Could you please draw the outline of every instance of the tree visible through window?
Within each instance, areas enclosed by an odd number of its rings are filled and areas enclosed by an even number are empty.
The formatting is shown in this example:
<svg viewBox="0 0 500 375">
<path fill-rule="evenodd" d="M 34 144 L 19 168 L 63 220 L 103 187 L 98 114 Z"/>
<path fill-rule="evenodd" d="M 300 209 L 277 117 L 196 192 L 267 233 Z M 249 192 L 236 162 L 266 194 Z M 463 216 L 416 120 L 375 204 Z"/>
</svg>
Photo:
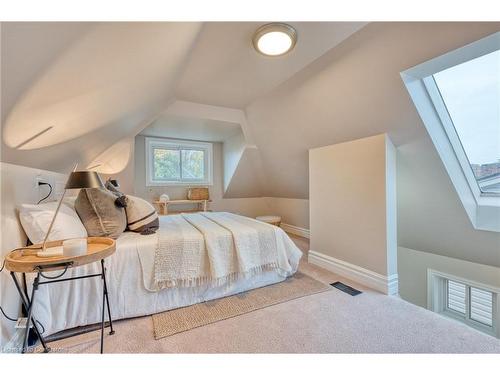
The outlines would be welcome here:
<svg viewBox="0 0 500 375">
<path fill-rule="evenodd" d="M 200 180 L 204 178 L 204 151 L 198 150 L 181 150 L 182 164 L 182 179 L 189 179 Z"/>
<path fill-rule="evenodd" d="M 173 150 L 154 148 L 154 180 L 179 180 L 181 176 L 180 173 L 180 163 L 179 150 Z"/>
<path fill-rule="evenodd" d="M 483 193 L 500 193 L 500 51 L 493 52 L 447 69 L 433 75 L 435 81 L 449 114 L 480 189 Z"/>
</svg>

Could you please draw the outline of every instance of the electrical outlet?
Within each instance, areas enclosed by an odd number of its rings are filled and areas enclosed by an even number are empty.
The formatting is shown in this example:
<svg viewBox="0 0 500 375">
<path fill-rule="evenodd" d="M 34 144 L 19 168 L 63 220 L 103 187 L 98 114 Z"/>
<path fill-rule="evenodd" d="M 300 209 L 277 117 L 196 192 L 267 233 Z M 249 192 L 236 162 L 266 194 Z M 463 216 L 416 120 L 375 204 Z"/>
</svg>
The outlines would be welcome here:
<svg viewBox="0 0 500 375">
<path fill-rule="evenodd" d="M 40 174 L 39 174 L 35 177 L 34 181 L 35 187 L 39 187 L 40 185 L 40 183 L 50 183 L 49 179 Z"/>
<path fill-rule="evenodd" d="M 34 187 L 37 188 L 38 188 L 40 182 L 44 182 L 42 177 L 41 175 L 37 175 L 36 177 L 35 175 L 34 182 Z"/>
</svg>

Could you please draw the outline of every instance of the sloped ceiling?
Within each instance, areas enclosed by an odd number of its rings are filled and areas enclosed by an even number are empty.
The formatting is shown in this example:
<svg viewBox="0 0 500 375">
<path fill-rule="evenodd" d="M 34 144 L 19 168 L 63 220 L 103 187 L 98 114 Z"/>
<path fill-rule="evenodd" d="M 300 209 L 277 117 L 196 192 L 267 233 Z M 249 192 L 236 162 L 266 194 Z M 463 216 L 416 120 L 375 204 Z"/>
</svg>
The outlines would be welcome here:
<svg viewBox="0 0 500 375">
<path fill-rule="evenodd" d="M 266 196 L 301 198 L 308 198 L 308 149 L 387 132 L 396 145 L 402 145 L 424 134 L 425 130 L 400 77 L 401 71 L 496 32 L 500 29 L 500 23 L 371 23 L 338 46 L 331 50 L 270 93 L 261 97 L 251 104 L 246 110 L 249 124 L 263 161 L 263 166 L 266 177 Z"/>
<path fill-rule="evenodd" d="M 283 57 L 266 57 L 258 53 L 252 46 L 252 35 L 264 23 L 260 22 L 210 22 L 205 24 L 176 91 L 178 99 L 207 104 L 243 109 L 254 100 L 286 80 L 320 56 L 366 25 L 364 22 L 290 22 L 298 34 L 298 42 L 294 49 Z"/>
<path fill-rule="evenodd" d="M 261 23 L 145 23 L 3 23 L 1 36 L 2 110 L 2 161 L 62 172 L 68 172 L 76 162 L 85 167 L 96 158 L 109 154 L 108 148 L 117 143 L 121 145 L 156 120 L 176 98 L 185 98 L 209 105 L 220 103 L 229 108 L 241 108 L 288 78 L 364 25 L 364 23 L 295 23 L 301 43 L 286 58 L 270 59 L 257 55 L 251 44 L 252 33 Z"/>
<path fill-rule="evenodd" d="M 174 96 L 174 88 L 201 27 L 200 23 L 93 23 L 89 24 L 53 23 L 2 23 L 2 160 L 14 163 L 63 172 L 69 170 L 75 161 L 84 166 L 99 154 L 118 141 L 139 131 L 170 103 Z"/>
<path fill-rule="evenodd" d="M 153 123 L 140 132 L 141 135 L 155 137 L 165 137 L 188 140 L 198 140 L 208 142 L 222 142 L 231 137 L 241 133 L 241 128 L 240 124 L 217 120 L 194 118 L 189 118 L 178 116 L 165 114 L 160 116 L 152 122 Z"/>
<path fill-rule="evenodd" d="M 174 99 L 246 110 L 246 131 L 256 148 L 243 163 L 252 165 L 264 183 L 263 196 L 308 198 L 308 149 L 387 132 L 397 146 L 424 133 L 421 122 L 406 92 L 399 75 L 400 71 L 500 30 L 500 23 L 370 23 L 334 23 L 293 23 L 300 35 L 295 51 L 273 60 L 259 55 L 251 47 L 251 34 L 261 23 L 125 23 L 18 23 L 2 24 L 2 161 L 67 173 L 75 162 L 86 165 L 113 145 L 137 134 L 161 115 Z M 248 189 L 253 182 L 241 178 L 242 184 L 235 180 L 229 195 L 238 197 L 240 185 Z"/>
<path fill-rule="evenodd" d="M 259 183 L 259 172 L 258 168 L 259 164 L 259 157 L 258 150 L 253 148 L 245 148 L 243 152 L 234 172 L 227 188 L 223 194 L 223 198 L 239 198 L 262 197 L 262 183 Z"/>
</svg>

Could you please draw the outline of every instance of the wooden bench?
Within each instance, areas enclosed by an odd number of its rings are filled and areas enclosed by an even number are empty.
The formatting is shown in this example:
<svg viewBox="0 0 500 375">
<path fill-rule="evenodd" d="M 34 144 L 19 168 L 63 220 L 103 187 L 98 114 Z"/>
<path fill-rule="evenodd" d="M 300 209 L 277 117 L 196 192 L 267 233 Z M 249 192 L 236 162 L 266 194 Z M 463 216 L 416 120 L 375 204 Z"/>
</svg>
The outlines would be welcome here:
<svg viewBox="0 0 500 375">
<path fill-rule="evenodd" d="M 212 200 L 191 200 L 188 199 L 184 200 L 172 200 L 164 202 L 157 200 L 152 203 L 158 206 L 158 215 L 168 215 L 169 211 L 168 207 L 172 205 L 177 205 L 196 204 L 197 208 L 192 210 L 188 210 L 176 211 L 170 213 L 187 212 L 203 212 L 207 211 L 208 204 Z"/>
</svg>

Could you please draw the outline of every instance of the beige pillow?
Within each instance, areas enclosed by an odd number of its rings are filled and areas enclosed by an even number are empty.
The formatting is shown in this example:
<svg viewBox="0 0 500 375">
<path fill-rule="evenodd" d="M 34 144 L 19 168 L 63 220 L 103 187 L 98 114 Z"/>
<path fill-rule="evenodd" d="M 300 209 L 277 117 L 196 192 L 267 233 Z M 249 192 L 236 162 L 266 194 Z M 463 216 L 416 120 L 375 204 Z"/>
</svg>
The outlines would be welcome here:
<svg viewBox="0 0 500 375">
<path fill-rule="evenodd" d="M 123 207 L 118 207 L 115 203 L 116 197 L 110 192 L 104 189 L 92 188 L 94 189 L 82 189 L 79 194 L 75 202 L 75 208 L 86 229 L 89 236 L 107 237 L 116 238 L 126 229 L 127 224 L 126 215 Z"/>
<path fill-rule="evenodd" d="M 141 198 L 129 195 L 127 198 L 127 205 L 125 209 L 127 214 L 128 228 L 131 231 L 138 232 L 142 234 L 153 234 L 159 227 L 159 222 L 158 215 L 154 207 L 147 201 Z"/>
</svg>

